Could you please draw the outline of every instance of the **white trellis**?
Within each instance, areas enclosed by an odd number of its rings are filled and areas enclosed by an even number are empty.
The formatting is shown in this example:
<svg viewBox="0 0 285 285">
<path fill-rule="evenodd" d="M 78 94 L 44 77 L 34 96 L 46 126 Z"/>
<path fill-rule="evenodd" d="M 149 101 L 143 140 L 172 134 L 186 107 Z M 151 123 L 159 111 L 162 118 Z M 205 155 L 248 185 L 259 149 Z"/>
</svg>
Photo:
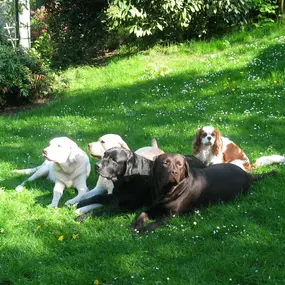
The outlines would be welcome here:
<svg viewBox="0 0 285 285">
<path fill-rule="evenodd" d="M 4 29 L 4 33 L 8 38 L 11 42 L 14 47 L 18 44 L 24 48 L 29 49 L 31 45 L 30 32 L 30 7 L 29 0 L 0 0 L 0 28 Z"/>
<path fill-rule="evenodd" d="M 8 35 L 8 41 L 11 41 L 12 46 L 15 47 L 16 47 L 18 39 L 16 35 L 16 28 L 15 24 L 14 26 L 9 26 L 8 23 L 5 23 L 4 30 L 4 34 Z"/>
</svg>

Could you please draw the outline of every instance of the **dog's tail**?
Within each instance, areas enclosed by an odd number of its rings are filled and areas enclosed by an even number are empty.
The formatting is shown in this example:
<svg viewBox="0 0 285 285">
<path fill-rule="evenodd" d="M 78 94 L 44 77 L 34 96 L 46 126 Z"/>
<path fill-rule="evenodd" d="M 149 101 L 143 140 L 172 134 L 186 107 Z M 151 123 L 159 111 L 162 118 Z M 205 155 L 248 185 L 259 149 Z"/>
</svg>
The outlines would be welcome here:
<svg viewBox="0 0 285 285">
<path fill-rule="evenodd" d="M 272 171 L 264 173 L 258 174 L 250 174 L 250 175 L 252 179 L 252 181 L 257 181 L 265 178 L 266 177 L 270 176 L 274 176 L 279 172 L 276 170 L 272 170 Z"/>
<path fill-rule="evenodd" d="M 38 167 L 26 169 L 17 169 L 13 170 L 13 173 L 24 174 L 30 175 L 36 172 L 41 166 L 38 166 Z"/>
<path fill-rule="evenodd" d="M 270 165 L 274 163 L 285 163 L 285 156 L 283 155 L 275 155 L 277 154 L 269 156 L 264 156 L 257 159 L 253 166 L 256 167 L 268 165 Z"/>
<path fill-rule="evenodd" d="M 152 147 L 158 148 L 158 146 L 157 142 L 155 138 L 153 138 L 151 142 Z"/>
</svg>

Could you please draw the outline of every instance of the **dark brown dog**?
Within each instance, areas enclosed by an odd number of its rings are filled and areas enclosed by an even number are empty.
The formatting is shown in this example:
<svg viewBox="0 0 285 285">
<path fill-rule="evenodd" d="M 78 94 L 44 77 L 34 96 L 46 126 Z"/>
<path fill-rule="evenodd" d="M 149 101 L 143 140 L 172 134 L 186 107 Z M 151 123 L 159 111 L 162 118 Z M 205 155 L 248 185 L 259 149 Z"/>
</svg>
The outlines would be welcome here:
<svg viewBox="0 0 285 285">
<path fill-rule="evenodd" d="M 84 200 L 81 200 L 76 207 L 78 208 L 92 204 L 113 205 L 115 210 L 124 211 L 132 211 L 144 206 L 150 206 L 152 203 L 152 180 L 150 175 L 153 164 L 153 161 L 147 159 L 129 150 L 118 147 L 114 147 L 106 151 L 103 158 L 96 165 L 96 170 L 101 176 L 113 181 L 114 185 L 113 194 L 100 194 Z M 191 155 L 186 156 L 187 161 L 196 167 L 205 167 L 205 165 L 198 159 Z M 84 217 L 78 219 L 83 219 Z"/>
<path fill-rule="evenodd" d="M 192 168 L 190 163 L 190 168 L 184 156 L 177 154 L 163 154 L 158 156 L 154 163 L 153 170 L 154 193 L 155 201 L 148 211 L 141 213 L 132 225 L 135 230 L 142 232 L 149 230 L 154 229 L 160 225 L 172 214 L 182 214 L 198 206 L 206 205 L 220 201 L 228 201 L 234 199 L 237 195 L 248 191 L 253 181 L 262 179 L 263 177 L 276 174 L 278 171 L 272 171 L 268 173 L 260 174 L 251 174 L 246 172 L 239 167 L 233 164 L 218 164 L 202 169 Z M 155 221 L 145 226 L 144 223 L 149 219 L 155 219 Z"/>
</svg>

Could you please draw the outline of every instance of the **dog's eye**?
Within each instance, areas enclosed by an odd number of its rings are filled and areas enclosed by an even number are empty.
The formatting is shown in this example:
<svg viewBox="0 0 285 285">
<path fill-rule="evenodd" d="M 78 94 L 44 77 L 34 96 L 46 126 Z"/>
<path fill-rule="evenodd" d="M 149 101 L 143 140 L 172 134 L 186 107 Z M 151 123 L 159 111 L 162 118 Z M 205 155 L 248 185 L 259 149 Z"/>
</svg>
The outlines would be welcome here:
<svg viewBox="0 0 285 285">
<path fill-rule="evenodd" d="M 177 166 L 181 167 L 182 165 L 183 164 L 179 161 L 177 161 L 176 164 Z"/>
<path fill-rule="evenodd" d="M 58 144 L 58 147 L 60 147 L 62 146 Z"/>
<path fill-rule="evenodd" d="M 100 143 L 103 144 L 106 142 L 103 140 L 101 140 Z"/>
<path fill-rule="evenodd" d="M 214 137 L 215 135 L 215 133 L 213 133 L 210 135 Z"/>
<path fill-rule="evenodd" d="M 202 135 L 203 138 L 207 136 L 206 132 L 205 134 L 204 132 Z"/>
<path fill-rule="evenodd" d="M 170 163 L 170 161 L 169 160 L 165 160 L 164 162 L 163 160 L 163 164 L 168 166 Z"/>
</svg>

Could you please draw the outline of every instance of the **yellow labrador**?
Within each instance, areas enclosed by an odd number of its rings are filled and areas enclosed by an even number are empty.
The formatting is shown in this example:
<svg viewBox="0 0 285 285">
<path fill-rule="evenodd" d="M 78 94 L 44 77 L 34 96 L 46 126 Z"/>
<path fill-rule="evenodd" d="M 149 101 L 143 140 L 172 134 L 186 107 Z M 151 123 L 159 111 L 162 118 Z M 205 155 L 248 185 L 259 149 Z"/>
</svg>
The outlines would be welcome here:
<svg viewBox="0 0 285 285">
<path fill-rule="evenodd" d="M 93 142 L 88 144 L 88 150 L 90 154 L 94 157 L 101 159 L 104 155 L 105 151 L 111 149 L 109 148 L 117 147 L 121 147 L 127 150 L 131 150 L 130 149 L 125 141 L 119 135 L 115 134 L 106 134 L 99 138 L 98 142 Z M 152 146 L 148 146 L 140 148 L 139 149 L 135 151 L 135 153 L 144 157 L 150 160 L 152 160 L 157 156 L 165 152 L 159 149 L 157 143 L 155 139 L 153 139 L 152 142 Z"/>
<path fill-rule="evenodd" d="M 53 198 L 50 206 L 57 207 L 65 187 L 75 187 L 78 191 L 78 195 L 74 198 L 67 201 L 64 205 L 70 205 L 78 203 L 80 200 L 82 195 L 88 191 L 86 184 L 86 180 L 90 172 L 90 164 L 89 159 L 86 153 L 78 147 L 78 145 L 67 137 L 58 137 L 53 139 L 49 142 L 49 146 L 43 149 L 43 155 L 46 159 L 42 165 L 36 168 L 19 170 L 14 170 L 14 172 L 24 174 L 34 174 L 15 188 L 17 191 L 21 191 L 24 187 L 25 183 L 29 181 L 33 181 L 41 177 L 45 177 L 56 183 L 53 189 Z"/>
<path fill-rule="evenodd" d="M 97 142 L 93 142 L 88 144 L 88 150 L 91 156 L 101 159 L 104 155 L 105 151 L 111 148 L 116 147 L 121 147 L 127 150 L 131 150 L 130 149 L 127 144 L 119 135 L 115 134 L 106 134 L 99 138 Z M 94 189 L 85 194 L 83 198 L 86 199 L 99 194 L 108 193 L 108 194 L 112 193 L 114 185 L 112 181 L 102 177 L 103 176 L 99 176 L 96 185 Z M 134 152 L 135 153 L 146 158 L 153 161 L 155 157 L 165 152 L 159 149 L 157 143 L 154 138 L 152 141 L 152 146 L 148 146 L 140 148 Z M 76 212 L 79 214 L 86 213 L 95 208 L 102 207 L 98 204 L 94 204 L 88 206 L 77 209 Z"/>
</svg>

